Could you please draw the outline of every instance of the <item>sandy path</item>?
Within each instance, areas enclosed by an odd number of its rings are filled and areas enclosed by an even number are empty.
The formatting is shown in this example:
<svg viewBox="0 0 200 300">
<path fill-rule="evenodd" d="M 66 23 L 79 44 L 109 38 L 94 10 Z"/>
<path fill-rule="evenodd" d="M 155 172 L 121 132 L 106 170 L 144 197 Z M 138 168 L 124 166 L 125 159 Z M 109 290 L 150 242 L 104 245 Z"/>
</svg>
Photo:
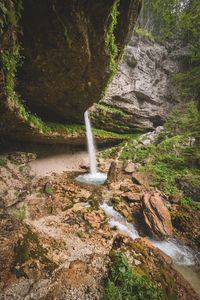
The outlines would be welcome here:
<svg viewBox="0 0 200 300">
<path fill-rule="evenodd" d="M 35 160 L 30 162 L 29 164 L 31 168 L 31 173 L 37 176 L 47 176 L 51 175 L 52 172 L 60 174 L 64 171 L 79 171 L 81 170 L 80 166 L 89 166 L 89 159 L 88 154 L 85 150 L 80 152 L 70 152 L 57 154 L 53 153 L 48 153 L 48 157 L 40 157 Z"/>
</svg>

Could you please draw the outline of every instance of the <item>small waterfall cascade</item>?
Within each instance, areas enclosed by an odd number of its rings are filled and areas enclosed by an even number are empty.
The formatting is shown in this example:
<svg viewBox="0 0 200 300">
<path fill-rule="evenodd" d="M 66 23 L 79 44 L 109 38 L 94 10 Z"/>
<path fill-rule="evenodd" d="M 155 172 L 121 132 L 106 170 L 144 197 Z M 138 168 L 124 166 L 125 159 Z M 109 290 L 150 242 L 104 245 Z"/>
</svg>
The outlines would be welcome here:
<svg viewBox="0 0 200 300">
<path fill-rule="evenodd" d="M 196 255 L 197 253 L 187 246 L 182 244 L 173 238 L 168 239 L 170 240 L 162 241 L 158 241 L 147 237 L 155 247 L 159 248 L 161 250 L 172 258 L 174 263 L 178 265 L 192 266 L 195 265 L 196 261 Z M 115 226 L 117 227 L 119 232 L 126 234 L 133 239 L 134 239 L 140 236 L 136 229 L 131 223 L 127 222 L 125 218 L 111 206 L 104 202 L 104 203 L 100 205 L 100 208 L 104 210 L 106 214 L 109 218 L 109 225 L 111 228 Z"/>
<path fill-rule="evenodd" d="M 86 133 L 88 150 L 90 163 L 90 173 L 84 174 L 85 175 L 80 175 L 75 179 L 81 182 L 97 184 L 103 184 L 107 178 L 107 174 L 103 173 L 97 171 L 96 164 L 96 150 L 93 136 L 91 126 L 89 115 L 87 110 L 84 114 L 85 123 L 86 127 Z"/>
<path fill-rule="evenodd" d="M 92 132 L 91 125 L 88 113 L 88 111 L 87 110 L 84 114 L 85 123 L 86 127 L 86 133 L 88 149 L 90 162 L 90 174 L 92 174 L 93 175 L 97 173 L 96 166 L 96 151 L 93 136 Z"/>
</svg>

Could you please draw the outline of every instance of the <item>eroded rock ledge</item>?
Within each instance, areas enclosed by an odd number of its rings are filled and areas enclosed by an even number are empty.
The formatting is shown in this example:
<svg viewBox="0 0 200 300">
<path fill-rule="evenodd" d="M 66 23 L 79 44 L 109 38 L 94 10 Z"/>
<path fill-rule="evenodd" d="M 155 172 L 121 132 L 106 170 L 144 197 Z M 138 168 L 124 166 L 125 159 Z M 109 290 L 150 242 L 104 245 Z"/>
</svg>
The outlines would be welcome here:
<svg viewBox="0 0 200 300">
<path fill-rule="evenodd" d="M 22 25 L 24 33 L 22 40 L 22 44 L 24 49 L 25 60 L 20 72 L 18 89 L 26 103 L 32 110 L 46 118 L 51 120 L 60 119 L 70 122 L 74 121 L 78 122 L 82 121 L 84 111 L 94 102 L 99 101 L 101 93 L 106 85 L 110 75 L 110 60 L 112 53 L 105 44 L 105 40 L 109 27 L 112 22 L 111 13 L 113 5 L 116 1 L 111 0 L 107 1 L 76 1 L 72 0 L 55 2 L 53 5 L 50 0 L 41 1 L 35 1 L 29 0 L 24 2 L 24 12 L 22 18 Z M 118 57 L 116 60 L 120 58 L 125 44 L 127 43 L 129 38 L 138 14 L 140 0 L 130 0 L 128 1 L 119 1 L 117 22 L 114 33 L 118 50 Z"/>
<path fill-rule="evenodd" d="M 1 2 L 5 12 L 5 19 L 4 30 L 1 34 L 2 42 L 0 46 L 1 55 L 0 60 L 0 111 L 1 115 L 0 126 L 0 135 L 15 137 L 22 140 L 24 135 L 30 140 L 37 134 L 31 128 L 32 126 L 26 126 L 27 120 L 31 123 L 31 119 L 21 105 L 35 114 L 32 118 L 37 126 L 37 116 L 46 121 L 58 121 L 66 124 L 83 123 L 83 113 L 91 104 L 100 100 L 102 91 L 106 86 L 113 72 L 111 63 L 117 64 L 121 57 L 124 47 L 128 42 L 141 7 L 141 0 L 100 1 L 77 1 L 73 0 L 53 2 L 49 0 L 39 1 L 28 0 L 23 2 L 24 10 L 18 13 L 18 2 L 10 0 Z M 24 61 L 16 76 L 16 87 L 11 79 L 15 76 L 17 66 L 16 55 L 19 43 L 23 50 Z M 11 11 L 15 22 L 11 22 L 7 12 Z M 23 35 L 19 37 L 19 21 L 22 27 Z M 16 100 L 18 93 L 20 97 L 20 104 Z M 7 76 L 11 78 L 10 83 Z M 8 94 L 8 83 L 10 89 Z"/>
</svg>

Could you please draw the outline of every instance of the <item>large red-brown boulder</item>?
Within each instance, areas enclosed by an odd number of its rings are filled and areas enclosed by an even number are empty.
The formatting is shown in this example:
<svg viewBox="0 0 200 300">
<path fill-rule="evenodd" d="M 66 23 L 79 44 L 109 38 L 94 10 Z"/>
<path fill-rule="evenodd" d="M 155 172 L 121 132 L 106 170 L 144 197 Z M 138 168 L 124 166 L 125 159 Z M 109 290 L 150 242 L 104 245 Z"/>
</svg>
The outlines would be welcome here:
<svg viewBox="0 0 200 300">
<path fill-rule="evenodd" d="M 145 222 L 153 236 L 154 237 L 158 239 L 164 239 L 172 235 L 172 226 L 170 214 L 167 207 L 159 195 L 159 193 L 155 193 L 151 194 L 149 193 L 145 193 L 143 197 L 143 214 Z"/>
</svg>

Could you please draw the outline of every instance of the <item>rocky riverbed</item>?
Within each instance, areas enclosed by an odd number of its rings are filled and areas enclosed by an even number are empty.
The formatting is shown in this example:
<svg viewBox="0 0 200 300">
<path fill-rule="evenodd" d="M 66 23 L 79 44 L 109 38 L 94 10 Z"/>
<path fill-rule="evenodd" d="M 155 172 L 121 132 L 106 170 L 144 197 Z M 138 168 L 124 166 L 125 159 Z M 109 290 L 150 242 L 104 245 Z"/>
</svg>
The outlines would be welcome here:
<svg viewBox="0 0 200 300">
<path fill-rule="evenodd" d="M 55 173 L 50 176 L 39 177 L 31 175 L 30 165 L 35 158 L 33 154 L 19 153 L 13 153 L 1 158 L 1 171 L 0 175 L 1 189 L 1 244 L 0 248 L 1 256 L 0 266 L 1 270 L 1 299 L 60 299 L 101 299 L 107 276 L 107 268 L 110 258 L 109 254 L 112 249 L 125 249 L 131 263 L 140 274 L 146 273 L 161 288 L 166 297 L 175 297 L 179 299 L 199 299 L 197 294 L 181 274 L 172 267 L 172 259 L 155 247 L 145 238 L 131 239 L 125 235 L 119 233 L 116 227 L 109 228 L 109 219 L 99 206 L 104 200 L 111 204 L 130 222 L 135 225 L 141 235 L 145 236 L 146 230 L 154 235 L 156 231 L 145 224 L 142 216 L 144 212 L 144 195 L 154 195 L 154 197 L 164 197 L 161 192 L 149 186 L 146 179 L 140 173 L 140 178 L 133 174 L 128 166 L 124 169 L 122 165 L 115 166 L 118 170 L 117 175 L 112 178 L 112 174 L 116 174 L 116 170 L 110 170 L 107 184 L 103 186 L 89 185 L 75 181 L 76 172 Z M 100 160 L 99 165 L 100 171 L 107 171 L 109 164 L 106 160 Z M 198 213 L 193 212 L 193 220 L 191 226 L 197 231 L 199 224 L 195 221 L 198 217 Z M 177 233 L 177 228 L 173 226 L 173 235 L 181 239 L 181 235 Z M 187 244 L 191 244 L 188 237 L 182 236 L 182 240 Z M 179 210 L 177 205 L 170 207 L 171 212 Z"/>
</svg>

